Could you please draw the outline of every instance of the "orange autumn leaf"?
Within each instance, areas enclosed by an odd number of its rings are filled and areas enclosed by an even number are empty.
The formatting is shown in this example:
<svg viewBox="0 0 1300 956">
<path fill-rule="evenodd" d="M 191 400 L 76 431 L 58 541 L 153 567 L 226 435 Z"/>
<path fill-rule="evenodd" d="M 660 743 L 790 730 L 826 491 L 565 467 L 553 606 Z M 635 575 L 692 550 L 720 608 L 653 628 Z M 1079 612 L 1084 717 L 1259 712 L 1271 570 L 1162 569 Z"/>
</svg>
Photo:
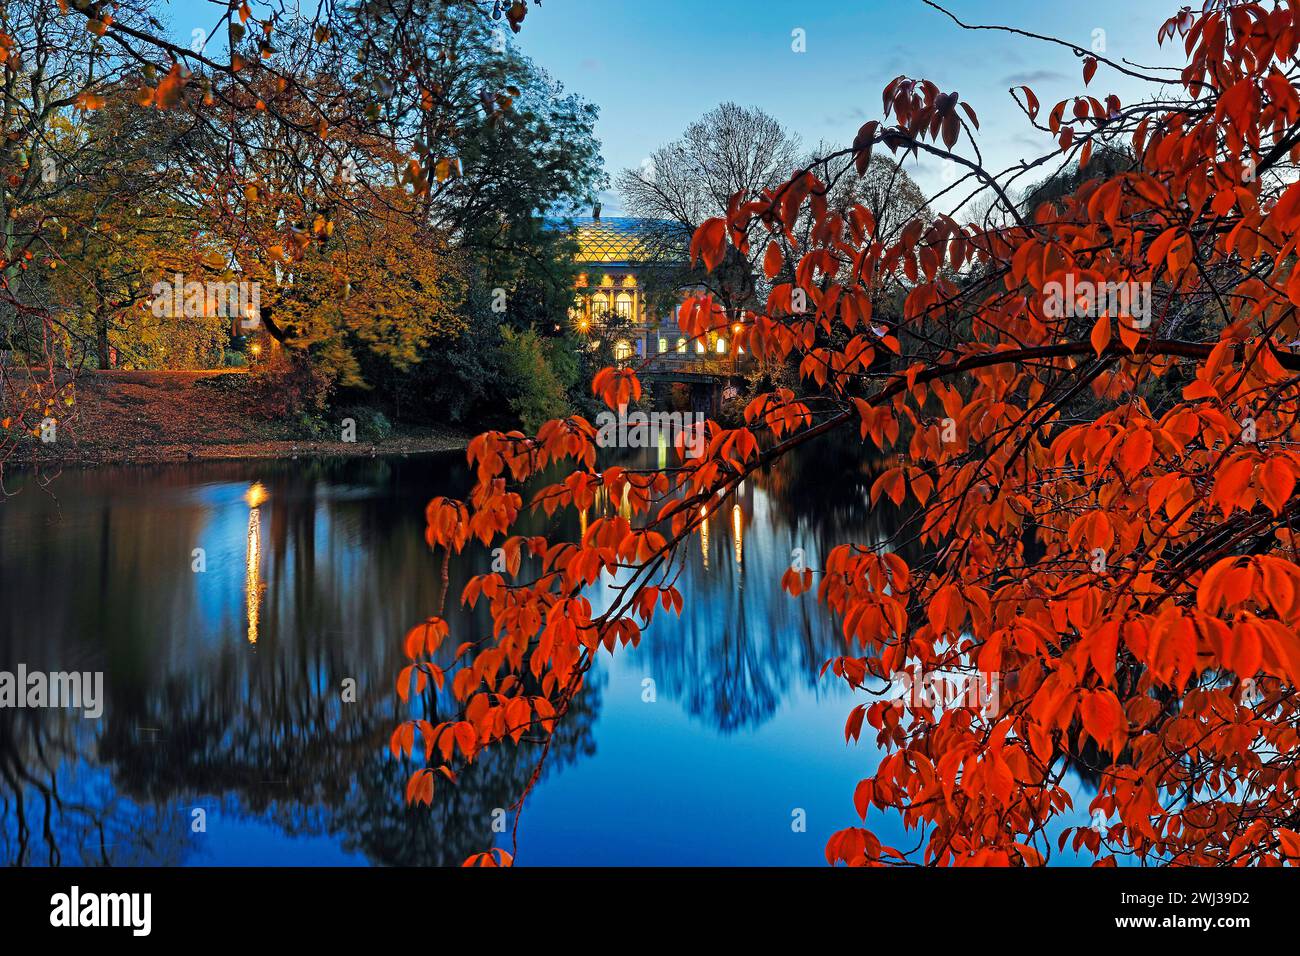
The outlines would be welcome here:
<svg viewBox="0 0 1300 956">
<path fill-rule="evenodd" d="M 765 276 L 769 279 L 775 279 L 780 273 L 784 263 L 784 256 L 778 244 L 774 241 L 769 243 L 764 256 L 763 267 Z"/>
<path fill-rule="evenodd" d="M 701 259 L 707 271 L 713 271 L 721 261 L 725 253 L 726 241 L 726 219 L 714 217 L 707 220 L 694 232 L 690 247 L 690 256 L 693 263 Z"/>
<path fill-rule="evenodd" d="M 1122 749 L 1126 736 L 1126 722 L 1123 710 L 1118 700 L 1110 690 L 1086 691 L 1083 696 L 1080 711 L 1084 728 L 1095 740 L 1115 753 Z"/>
<path fill-rule="evenodd" d="M 1098 358 L 1104 353 L 1111 340 L 1111 319 L 1104 315 L 1097 319 L 1093 326 L 1090 336 L 1090 342 Z"/>
</svg>

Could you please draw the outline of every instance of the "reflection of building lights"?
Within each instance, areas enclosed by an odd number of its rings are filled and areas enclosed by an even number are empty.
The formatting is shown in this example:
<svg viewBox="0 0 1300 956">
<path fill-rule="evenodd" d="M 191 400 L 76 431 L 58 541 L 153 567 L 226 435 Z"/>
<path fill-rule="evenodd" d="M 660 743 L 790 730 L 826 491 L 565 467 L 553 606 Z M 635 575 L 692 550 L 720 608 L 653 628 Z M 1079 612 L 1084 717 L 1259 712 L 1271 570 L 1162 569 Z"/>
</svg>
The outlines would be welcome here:
<svg viewBox="0 0 1300 956">
<path fill-rule="evenodd" d="M 260 620 L 260 601 L 262 586 L 260 579 L 261 524 L 259 508 L 255 507 L 250 510 L 247 538 L 246 570 L 247 638 L 250 644 L 257 645 Z"/>
<path fill-rule="evenodd" d="M 739 504 L 733 504 L 732 513 L 732 526 L 734 541 L 735 558 L 737 565 L 743 564 L 743 529 L 742 512 Z"/>
<path fill-rule="evenodd" d="M 707 571 L 709 568 L 709 523 L 707 515 L 700 525 L 700 535 L 701 551 L 703 562 L 703 569 Z M 705 510 L 702 506 L 700 514 L 705 514 Z"/>
<path fill-rule="evenodd" d="M 259 481 L 250 486 L 244 497 L 250 508 L 246 555 L 246 576 L 247 634 L 248 642 L 254 645 L 258 642 L 260 619 L 260 600 L 263 587 L 260 576 L 261 532 L 260 505 L 267 500 L 268 494 L 265 488 Z"/>
</svg>

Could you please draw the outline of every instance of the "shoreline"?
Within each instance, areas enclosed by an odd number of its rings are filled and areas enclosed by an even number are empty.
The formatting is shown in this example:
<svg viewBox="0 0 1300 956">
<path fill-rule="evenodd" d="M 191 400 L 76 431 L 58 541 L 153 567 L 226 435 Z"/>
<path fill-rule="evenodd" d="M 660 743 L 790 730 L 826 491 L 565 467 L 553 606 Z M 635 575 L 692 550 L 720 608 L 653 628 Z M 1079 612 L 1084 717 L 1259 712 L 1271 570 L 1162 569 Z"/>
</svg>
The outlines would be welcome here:
<svg viewBox="0 0 1300 956">
<path fill-rule="evenodd" d="M 453 433 L 441 433 L 425 436 L 403 436 L 368 442 L 352 442 L 313 440 L 272 440 L 225 444 L 175 444 L 125 447 L 83 446 L 64 453 L 36 451 L 35 455 L 16 454 L 5 465 L 20 468 L 61 467 L 91 467 L 138 464 L 142 465 L 253 460 L 293 460 L 299 458 L 360 458 L 435 454 L 462 451 L 468 446 L 470 437 Z"/>
<path fill-rule="evenodd" d="M 472 436 L 450 425 L 392 424 L 373 421 L 377 412 L 362 405 L 334 409 L 329 422 L 302 417 L 268 415 L 263 387 L 242 370 L 209 370 L 205 371 L 122 371 L 90 372 L 77 379 L 75 401 L 65 419 L 59 422 L 55 440 L 47 445 L 31 434 L 19 441 L 4 464 L 20 468 L 90 467 L 125 464 L 156 464 L 321 457 L 353 458 L 438 453 L 465 449 Z M 341 422 L 352 415 L 359 424 L 352 429 L 355 441 L 342 441 Z"/>
</svg>

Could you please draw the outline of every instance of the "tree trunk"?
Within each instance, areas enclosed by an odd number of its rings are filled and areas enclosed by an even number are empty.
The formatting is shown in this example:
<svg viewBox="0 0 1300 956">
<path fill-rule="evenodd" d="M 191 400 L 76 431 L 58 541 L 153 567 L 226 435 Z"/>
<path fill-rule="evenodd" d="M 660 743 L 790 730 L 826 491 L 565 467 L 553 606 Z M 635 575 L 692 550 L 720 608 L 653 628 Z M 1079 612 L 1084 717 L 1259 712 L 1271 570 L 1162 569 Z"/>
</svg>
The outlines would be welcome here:
<svg viewBox="0 0 1300 956">
<path fill-rule="evenodd" d="M 109 323 L 107 317 L 97 316 L 96 324 L 97 342 L 97 352 L 98 366 L 101 370 L 110 368 L 110 358 L 108 330 Z"/>
<path fill-rule="evenodd" d="M 272 317 L 272 306 L 261 306 L 260 315 L 262 324 L 273 338 L 282 345 L 286 344 L 287 336 L 287 332 L 278 325 Z"/>
</svg>

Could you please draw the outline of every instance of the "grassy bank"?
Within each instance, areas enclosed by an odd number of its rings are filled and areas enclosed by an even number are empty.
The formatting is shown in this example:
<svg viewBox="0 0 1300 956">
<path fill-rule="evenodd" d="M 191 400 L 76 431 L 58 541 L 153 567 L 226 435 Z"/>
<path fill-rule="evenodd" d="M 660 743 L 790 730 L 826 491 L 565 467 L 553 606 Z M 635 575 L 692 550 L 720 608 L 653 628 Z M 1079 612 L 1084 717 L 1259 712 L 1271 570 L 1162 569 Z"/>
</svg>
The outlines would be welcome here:
<svg viewBox="0 0 1300 956">
<path fill-rule="evenodd" d="M 450 428 L 390 425 L 384 417 L 365 407 L 339 409 L 322 418 L 269 419 L 253 379 L 239 370 L 211 372 L 93 371 L 77 377 L 74 403 L 58 421 L 56 440 L 47 444 L 34 437 L 25 440 L 10 463 L 38 462 L 84 464 L 288 457 L 304 455 L 365 456 L 463 449 L 469 437 Z"/>
</svg>

